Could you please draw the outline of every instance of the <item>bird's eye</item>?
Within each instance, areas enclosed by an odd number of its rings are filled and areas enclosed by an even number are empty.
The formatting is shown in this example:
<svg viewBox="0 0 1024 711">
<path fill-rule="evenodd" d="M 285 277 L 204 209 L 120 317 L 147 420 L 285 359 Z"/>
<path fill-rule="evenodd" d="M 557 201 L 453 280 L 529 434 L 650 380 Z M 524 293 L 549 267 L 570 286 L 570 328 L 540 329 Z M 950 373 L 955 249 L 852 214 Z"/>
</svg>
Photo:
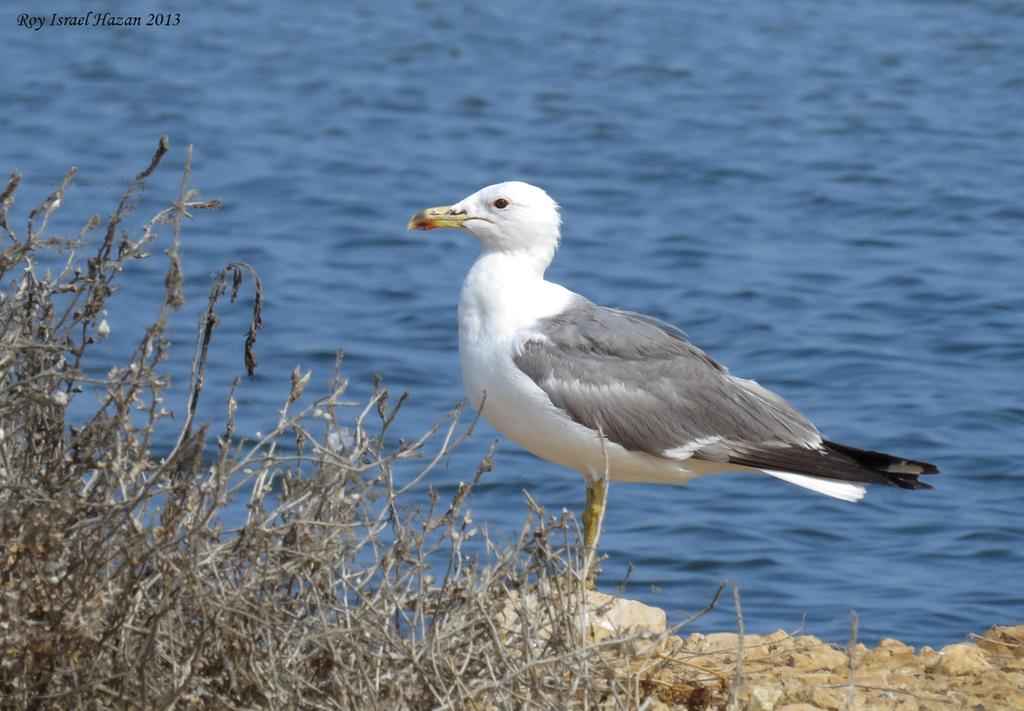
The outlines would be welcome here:
<svg viewBox="0 0 1024 711">
<path fill-rule="evenodd" d="M 503 209 L 508 207 L 510 203 L 507 199 L 503 198 L 498 198 L 492 203 L 495 208 L 499 209 Z"/>
</svg>

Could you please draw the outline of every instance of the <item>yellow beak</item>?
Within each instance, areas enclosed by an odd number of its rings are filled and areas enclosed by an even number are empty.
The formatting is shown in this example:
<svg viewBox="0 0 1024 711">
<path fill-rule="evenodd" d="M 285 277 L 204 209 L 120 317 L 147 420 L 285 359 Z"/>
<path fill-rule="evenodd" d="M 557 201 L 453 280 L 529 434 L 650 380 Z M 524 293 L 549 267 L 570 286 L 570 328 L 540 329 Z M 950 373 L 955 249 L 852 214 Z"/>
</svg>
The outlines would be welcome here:
<svg viewBox="0 0 1024 711">
<path fill-rule="evenodd" d="M 467 214 L 453 214 L 451 206 L 440 206 L 423 210 L 415 214 L 408 222 L 407 229 L 428 230 L 439 228 L 461 228 L 467 219 Z"/>
</svg>

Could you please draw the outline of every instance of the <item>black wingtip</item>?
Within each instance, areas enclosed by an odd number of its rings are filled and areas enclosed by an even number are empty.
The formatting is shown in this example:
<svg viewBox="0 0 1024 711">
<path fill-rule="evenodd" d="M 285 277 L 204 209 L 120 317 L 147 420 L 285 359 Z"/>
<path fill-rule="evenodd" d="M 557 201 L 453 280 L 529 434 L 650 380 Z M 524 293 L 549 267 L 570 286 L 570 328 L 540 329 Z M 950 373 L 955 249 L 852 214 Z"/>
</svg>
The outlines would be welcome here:
<svg viewBox="0 0 1024 711">
<path fill-rule="evenodd" d="M 918 477 L 924 475 L 936 475 L 940 473 L 938 467 L 934 464 L 895 456 L 872 450 L 865 450 L 829 441 L 823 441 L 825 447 L 854 461 L 857 465 L 874 471 L 884 476 L 889 484 L 900 488 L 917 490 L 934 489 L 931 485 L 919 480 Z"/>
<path fill-rule="evenodd" d="M 932 485 L 917 479 L 917 475 L 890 475 L 890 484 L 899 488 L 914 490 L 931 490 L 935 488 Z M 928 473 L 938 473 L 937 469 L 935 472 Z"/>
</svg>

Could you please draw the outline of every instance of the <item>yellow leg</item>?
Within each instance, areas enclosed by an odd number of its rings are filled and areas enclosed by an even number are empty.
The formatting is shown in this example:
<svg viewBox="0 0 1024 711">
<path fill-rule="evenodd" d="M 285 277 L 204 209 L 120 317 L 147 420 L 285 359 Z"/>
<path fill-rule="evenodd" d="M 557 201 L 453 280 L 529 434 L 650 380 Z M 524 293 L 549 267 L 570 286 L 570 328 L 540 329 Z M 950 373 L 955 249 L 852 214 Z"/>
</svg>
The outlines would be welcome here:
<svg viewBox="0 0 1024 711">
<path fill-rule="evenodd" d="M 583 525 L 584 549 L 588 561 L 596 561 L 597 555 L 596 547 L 607 501 L 607 480 L 603 478 L 595 478 L 588 483 L 586 506 L 582 515 Z M 596 577 L 599 572 L 596 563 L 592 563 L 588 573 L 586 583 L 587 589 L 596 589 Z"/>
</svg>

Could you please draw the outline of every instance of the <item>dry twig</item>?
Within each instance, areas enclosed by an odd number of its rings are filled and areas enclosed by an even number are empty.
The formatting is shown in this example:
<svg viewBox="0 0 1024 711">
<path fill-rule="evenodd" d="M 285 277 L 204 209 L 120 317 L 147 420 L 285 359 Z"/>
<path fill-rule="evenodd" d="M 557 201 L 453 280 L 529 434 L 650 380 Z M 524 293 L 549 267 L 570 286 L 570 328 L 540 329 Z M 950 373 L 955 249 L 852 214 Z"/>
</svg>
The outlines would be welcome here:
<svg viewBox="0 0 1024 711">
<path fill-rule="evenodd" d="M 170 149 L 163 137 L 148 165 L 137 175 L 106 222 L 91 217 L 74 238 L 47 234 L 49 217 L 62 207 L 75 170 L 28 216 L 26 232 L 18 233 L 10 216 L 21 178 L 15 171 L 0 194 L 0 228 L 6 237 L 0 257 L 0 630 L 0 699 L 12 707 L 407 708 L 635 708 L 646 698 L 636 674 L 622 675 L 636 655 L 632 638 L 589 643 L 579 620 L 583 581 L 594 560 L 585 557 L 570 516 L 551 518 L 531 499 L 519 538 L 500 546 L 472 521 L 470 495 L 492 465 L 489 458 L 447 501 L 422 483 L 473 428 L 459 425 L 459 406 L 416 441 L 391 444 L 390 430 L 405 396 L 392 403 L 381 385 L 367 404 L 348 400 L 339 357 L 329 390 L 296 412 L 311 375 L 296 369 L 276 427 L 251 442 L 235 433 L 236 391 L 230 394 L 219 438 L 194 425 L 220 296 L 235 299 L 244 272 L 255 286 L 244 364 L 250 375 L 256 366 L 252 345 L 261 322 L 262 286 L 248 265 L 232 262 L 215 278 L 200 327 L 184 419 L 176 426 L 165 404 L 168 318 L 184 302 L 180 241 L 185 218 L 220 205 L 189 188 L 190 151 L 175 200 L 132 235 L 123 227 L 137 195 Z M 127 265 L 143 259 L 166 226 L 171 230 L 160 311 L 130 354 L 100 377 L 88 369 L 91 345 L 104 336 L 103 314 Z M 84 417 L 70 414 L 69 402 L 94 393 L 96 408 Z M 247 506 L 245 517 L 228 511 L 235 501 Z M 174 443 L 161 458 L 153 442 Z M 98 229 L 99 241 L 87 252 L 89 238 Z"/>
</svg>

